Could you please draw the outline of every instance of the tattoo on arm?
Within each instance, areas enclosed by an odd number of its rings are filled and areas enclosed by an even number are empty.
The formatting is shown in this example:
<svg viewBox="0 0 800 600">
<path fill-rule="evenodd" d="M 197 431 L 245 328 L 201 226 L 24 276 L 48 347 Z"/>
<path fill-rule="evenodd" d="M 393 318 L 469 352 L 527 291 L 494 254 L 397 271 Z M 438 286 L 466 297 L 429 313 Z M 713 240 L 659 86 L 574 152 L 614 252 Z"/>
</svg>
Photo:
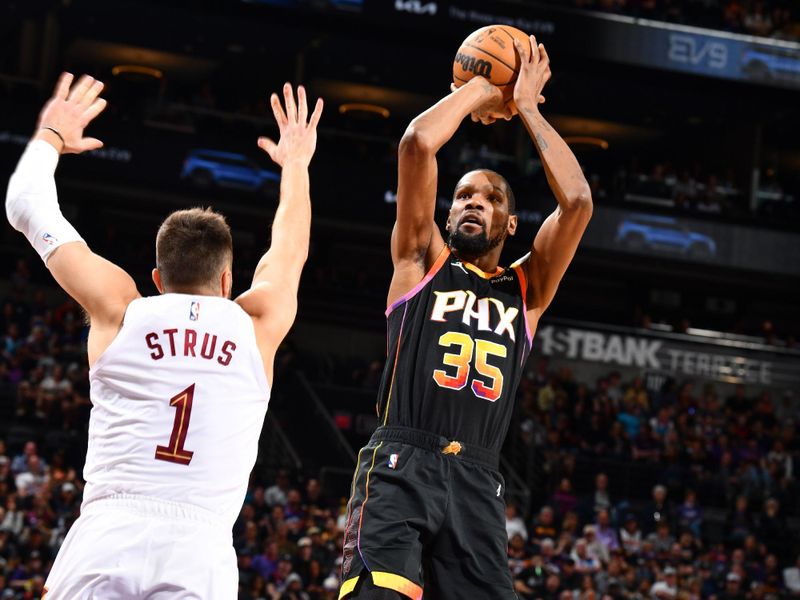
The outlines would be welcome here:
<svg viewBox="0 0 800 600">
<path fill-rule="evenodd" d="M 485 93 L 490 94 L 493 90 L 493 85 L 487 81 L 488 82 L 482 82 L 483 90 Z"/>
<path fill-rule="evenodd" d="M 548 122 L 539 115 L 527 110 L 523 110 L 522 112 L 524 124 L 531 134 L 540 152 L 546 151 L 549 147 L 548 143 L 540 132 L 534 130 L 534 126 L 537 129 L 552 130 Z"/>
</svg>

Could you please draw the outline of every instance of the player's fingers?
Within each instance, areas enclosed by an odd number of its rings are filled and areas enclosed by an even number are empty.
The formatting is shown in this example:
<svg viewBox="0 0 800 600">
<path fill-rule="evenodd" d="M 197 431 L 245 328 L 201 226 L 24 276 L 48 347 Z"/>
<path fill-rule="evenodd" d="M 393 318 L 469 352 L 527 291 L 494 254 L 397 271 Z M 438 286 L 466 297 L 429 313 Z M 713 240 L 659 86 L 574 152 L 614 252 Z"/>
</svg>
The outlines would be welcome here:
<svg viewBox="0 0 800 600">
<path fill-rule="evenodd" d="M 69 101 L 73 101 L 80 102 L 88 90 L 94 82 L 94 78 L 87 75 L 83 75 L 75 86 L 71 90 L 67 99 Z"/>
<path fill-rule="evenodd" d="M 542 60 L 549 66 L 550 62 L 549 54 L 548 54 L 544 44 L 539 43 L 539 52 Z"/>
<path fill-rule="evenodd" d="M 103 147 L 103 143 L 101 140 L 94 138 L 84 138 L 80 141 L 79 150 L 81 152 L 95 150 Z"/>
<path fill-rule="evenodd" d="M 472 122 L 476 123 L 479 122 L 479 119 L 476 113 L 472 112 L 470 115 Z"/>
<path fill-rule="evenodd" d="M 538 102 L 539 104 L 543 104 L 547 101 L 546 100 L 545 96 L 541 95 L 539 95 L 538 98 Z"/>
<path fill-rule="evenodd" d="M 287 118 L 289 123 L 297 123 L 297 111 L 293 91 L 290 84 L 288 82 L 284 84 L 283 91 Z"/>
<path fill-rule="evenodd" d="M 287 118 L 282 106 L 281 106 L 279 98 L 277 94 L 273 93 L 270 97 L 270 101 L 274 116 L 281 132 L 287 124 Z"/>
<path fill-rule="evenodd" d="M 315 108 L 312 114 L 309 123 L 309 127 L 316 128 L 321 116 L 324 107 L 324 103 L 322 98 L 318 98 L 315 105 Z"/>
<path fill-rule="evenodd" d="M 552 75 L 552 71 L 548 67 L 543 76 L 543 85 L 547 83 L 550 79 Z"/>
<path fill-rule="evenodd" d="M 107 101 L 102 98 L 98 98 L 88 107 L 84 113 L 83 124 L 84 127 L 90 123 L 94 119 L 105 109 L 107 105 Z"/>
<path fill-rule="evenodd" d="M 259 137 L 257 142 L 259 147 L 263 150 L 275 161 L 275 154 L 277 150 L 277 144 L 272 140 L 268 138 L 264 137 Z"/>
<path fill-rule="evenodd" d="M 299 84 L 297 91 L 298 122 L 306 125 L 308 112 L 306 92 L 305 87 Z"/>
<path fill-rule="evenodd" d="M 278 146 L 273 140 L 267 137 L 262 136 L 257 139 L 257 144 L 262 150 L 269 151 L 269 149 L 273 149 Z"/>
<path fill-rule="evenodd" d="M 58 99 L 66 100 L 68 96 L 70 87 L 73 81 L 74 77 L 70 72 L 63 72 L 60 76 L 55 88 L 54 94 L 54 98 L 60 98 Z"/>
<path fill-rule="evenodd" d="M 530 35 L 531 49 L 531 62 L 538 63 L 539 61 L 539 49 L 534 35 Z"/>
<path fill-rule="evenodd" d="M 95 80 L 84 95 L 82 99 L 80 99 L 80 103 L 86 106 L 90 106 L 97 98 L 103 89 L 105 85 L 100 80 Z"/>
<path fill-rule="evenodd" d="M 514 40 L 514 45 L 521 59 L 521 63 L 525 63 L 529 62 L 530 58 L 527 50 L 522 43 L 515 39 Z"/>
<path fill-rule="evenodd" d="M 455 92 L 458 89 L 453 82 L 452 84 L 451 82 L 450 86 L 450 90 L 451 92 Z"/>
</svg>

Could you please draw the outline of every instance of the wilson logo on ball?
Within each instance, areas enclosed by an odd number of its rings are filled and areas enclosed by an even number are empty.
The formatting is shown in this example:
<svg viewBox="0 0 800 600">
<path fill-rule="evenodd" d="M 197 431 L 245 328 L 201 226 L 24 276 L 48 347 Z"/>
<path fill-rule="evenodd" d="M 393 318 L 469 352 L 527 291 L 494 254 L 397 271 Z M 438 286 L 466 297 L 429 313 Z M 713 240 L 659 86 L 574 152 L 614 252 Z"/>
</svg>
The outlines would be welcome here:
<svg viewBox="0 0 800 600">
<path fill-rule="evenodd" d="M 469 56 L 460 52 L 456 54 L 454 62 L 460 65 L 463 71 L 472 73 L 477 76 L 481 76 L 489 79 L 491 76 L 492 62 L 481 59 L 477 59 L 473 56 Z"/>
</svg>

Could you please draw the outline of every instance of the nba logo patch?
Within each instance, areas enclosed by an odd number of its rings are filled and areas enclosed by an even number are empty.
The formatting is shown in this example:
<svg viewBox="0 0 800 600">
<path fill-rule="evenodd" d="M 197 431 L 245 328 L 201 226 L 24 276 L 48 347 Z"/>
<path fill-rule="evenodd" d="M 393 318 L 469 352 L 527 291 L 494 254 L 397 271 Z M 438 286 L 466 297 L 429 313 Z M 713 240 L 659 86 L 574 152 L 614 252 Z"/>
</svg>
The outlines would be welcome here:
<svg viewBox="0 0 800 600">
<path fill-rule="evenodd" d="M 398 454 L 394 453 L 390 455 L 388 462 L 388 467 L 395 470 L 398 462 Z"/>
<path fill-rule="evenodd" d="M 59 240 L 56 237 L 51 234 L 47 232 L 45 232 L 42 236 L 42 240 L 49 245 L 52 245 Z"/>
<path fill-rule="evenodd" d="M 200 305 L 199 301 L 192 301 L 191 303 L 189 317 L 191 321 L 196 321 L 199 319 Z"/>
</svg>

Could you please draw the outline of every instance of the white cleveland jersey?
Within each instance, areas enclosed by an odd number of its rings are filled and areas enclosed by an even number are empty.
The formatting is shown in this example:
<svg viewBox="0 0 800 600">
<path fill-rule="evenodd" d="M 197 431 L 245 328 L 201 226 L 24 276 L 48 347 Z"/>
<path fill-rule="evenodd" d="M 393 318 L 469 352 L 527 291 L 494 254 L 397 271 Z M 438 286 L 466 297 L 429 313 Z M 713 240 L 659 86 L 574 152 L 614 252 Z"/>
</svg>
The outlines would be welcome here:
<svg viewBox="0 0 800 600">
<path fill-rule="evenodd" d="M 90 377 L 92 405 L 86 465 L 84 503 L 115 494 L 131 494 L 196 505 L 215 513 L 232 526 L 241 508 L 255 459 L 270 392 L 251 319 L 236 302 L 219 297 L 170 293 L 155 297 L 141 298 L 130 303 L 119 334 L 92 367 Z"/>
</svg>

